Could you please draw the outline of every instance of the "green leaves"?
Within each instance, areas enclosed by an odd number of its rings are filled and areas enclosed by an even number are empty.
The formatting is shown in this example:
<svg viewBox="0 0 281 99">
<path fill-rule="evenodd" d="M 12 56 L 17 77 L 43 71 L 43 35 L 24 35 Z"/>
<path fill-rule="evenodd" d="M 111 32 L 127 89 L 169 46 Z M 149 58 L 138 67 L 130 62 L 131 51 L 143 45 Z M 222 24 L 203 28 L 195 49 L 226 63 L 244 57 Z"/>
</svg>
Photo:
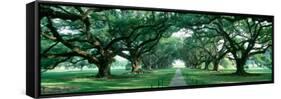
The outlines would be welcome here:
<svg viewBox="0 0 281 99">
<path fill-rule="evenodd" d="M 45 5 L 40 7 L 41 50 L 40 54 L 62 54 L 67 56 L 45 57 L 42 60 L 44 66 L 53 66 L 59 62 L 66 62 L 67 58 L 81 57 L 90 63 L 94 63 L 98 66 L 106 66 L 112 63 L 116 55 L 118 55 L 124 51 L 129 52 L 129 54 L 124 56 L 129 59 L 133 57 L 144 57 L 144 60 L 148 60 L 153 57 L 158 57 L 159 63 L 165 61 L 166 64 L 171 64 L 172 60 L 180 58 L 184 60 L 187 65 L 198 66 L 207 60 L 214 59 L 217 61 L 223 58 L 227 53 L 231 53 L 238 60 L 248 59 L 250 56 L 263 53 L 270 49 L 272 45 L 272 20 L 269 18 L 263 18 L 251 16 L 211 15 L 204 14 L 151 11 L 134 10 L 112 9 L 104 9 L 85 7 L 59 6 L 49 6 Z M 178 37 L 173 37 L 178 31 L 183 33 Z M 155 54 L 146 56 L 148 53 Z M 74 56 L 66 57 L 69 55 L 73 55 Z"/>
</svg>

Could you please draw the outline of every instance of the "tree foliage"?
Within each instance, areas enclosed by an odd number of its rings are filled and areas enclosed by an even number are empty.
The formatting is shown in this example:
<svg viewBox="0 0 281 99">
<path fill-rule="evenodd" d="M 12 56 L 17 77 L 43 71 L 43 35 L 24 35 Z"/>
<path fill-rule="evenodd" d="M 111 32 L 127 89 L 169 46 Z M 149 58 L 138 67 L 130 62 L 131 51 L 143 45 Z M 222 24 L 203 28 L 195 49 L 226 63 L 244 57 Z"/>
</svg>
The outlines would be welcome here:
<svg viewBox="0 0 281 99">
<path fill-rule="evenodd" d="M 40 15 L 41 61 L 41 70 L 44 71 L 53 69 L 60 65 L 70 64 L 75 67 L 83 69 L 84 66 L 97 67 L 98 71 L 97 77 L 107 77 L 111 75 L 110 70 L 111 64 L 119 60 L 114 59 L 116 56 L 120 56 L 128 60 L 131 67 L 131 72 L 136 73 L 140 73 L 142 68 L 147 69 L 167 68 L 171 67 L 174 60 L 180 59 L 185 62 L 186 67 L 197 68 L 201 68 L 201 64 L 205 64 L 204 68 L 209 70 L 209 64 L 213 63 L 213 70 L 218 71 L 218 67 L 221 61 L 227 59 L 235 61 L 236 74 L 245 74 L 244 66 L 248 60 L 255 60 L 256 64 L 269 66 L 271 63 L 271 57 L 267 56 L 272 54 L 272 21 L 271 17 L 263 17 L 240 15 L 227 16 L 221 15 L 212 15 L 187 13 L 167 12 L 155 11 L 133 10 L 98 8 L 82 7 L 40 5 Z M 179 37 L 174 37 L 180 32 L 185 34 Z"/>
</svg>

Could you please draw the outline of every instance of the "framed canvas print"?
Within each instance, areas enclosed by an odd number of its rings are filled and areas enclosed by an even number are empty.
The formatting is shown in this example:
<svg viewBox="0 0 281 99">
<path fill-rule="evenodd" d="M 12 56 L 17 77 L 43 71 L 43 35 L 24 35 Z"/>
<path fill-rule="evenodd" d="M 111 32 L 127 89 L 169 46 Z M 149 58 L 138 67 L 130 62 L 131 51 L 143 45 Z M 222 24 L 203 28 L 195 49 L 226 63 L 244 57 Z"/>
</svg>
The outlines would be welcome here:
<svg viewBox="0 0 281 99">
<path fill-rule="evenodd" d="M 274 17 L 270 15 L 244 14 L 185 10 L 177 9 L 155 8 L 109 5 L 45 1 L 35 1 L 27 4 L 26 30 L 27 34 L 27 70 L 26 91 L 27 95 L 37 98 L 46 97 L 69 96 L 113 93 L 162 90 L 224 86 L 257 84 L 274 83 L 274 37 Z"/>
</svg>

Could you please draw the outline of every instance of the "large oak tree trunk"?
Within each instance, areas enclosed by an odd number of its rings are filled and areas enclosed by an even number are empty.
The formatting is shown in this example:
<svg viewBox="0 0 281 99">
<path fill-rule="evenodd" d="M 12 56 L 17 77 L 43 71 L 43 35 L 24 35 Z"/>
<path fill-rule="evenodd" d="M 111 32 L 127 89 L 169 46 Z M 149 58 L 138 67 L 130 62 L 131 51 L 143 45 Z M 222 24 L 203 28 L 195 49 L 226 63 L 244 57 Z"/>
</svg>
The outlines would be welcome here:
<svg viewBox="0 0 281 99">
<path fill-rule="evenodd" d="M 217 60 L 214 60 L 213 63 L 213 69 L 214 71 L 218 71 L 219 69 L 219 62 L 221 61 Z"/>
<path fill-rule="evenodd" d="M 105 78 L 110 76 L 111 75 L 110 71 L 110 67 L 109 64 L 100 64 L 98 67 L 98 72 L 96 76 L 98 78 Z"/>
<path fill-rule="evenodd" d="M 141 73 L 140 59 L 138 58 L 134 58 L 132 61 L 132 71 L 130 72 L 138 74 Z"/>
<path fill-rule="evenodd" d="M 247 74 L 244 68 L 245 62 L 246 64 L 246 59 L 237 59 L 236 62 L 236 69 L 237 67 L 235 74 L 240 75 L 242 75 Z"/>
</svg>

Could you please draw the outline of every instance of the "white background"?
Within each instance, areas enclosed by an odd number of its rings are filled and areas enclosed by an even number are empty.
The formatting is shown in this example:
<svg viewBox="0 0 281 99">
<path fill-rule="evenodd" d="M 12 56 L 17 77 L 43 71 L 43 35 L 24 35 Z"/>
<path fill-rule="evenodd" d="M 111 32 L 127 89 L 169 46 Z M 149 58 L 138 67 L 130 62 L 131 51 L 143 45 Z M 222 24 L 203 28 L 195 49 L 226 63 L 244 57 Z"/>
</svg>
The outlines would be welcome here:
<svg viewBox="0 0 281 99">
<path fill-rule="evenodd" d="M 92 2 L 102 4 L 113 4 L 135 6 L 169 8 L 180 9 L 209 11 L 230 12 L 240 13 L 263 14 L 275 15 L 275 77 L 275 83 L 273 84 L 258 85 L 238 86 L 228 87 L 206 88 L 195 89 L 179 90 L 168 91 L 146 92 L 132 93 L 114 94 L 91 96 L 68 97 L 64 99 L 91 99 L 95 98 L 98 99 L 102 98 L 104 99 L 111 98 L 120 99 L 118 98 L 127 99 L 158 99 L 162 98 L 173 99 L 199 99 L 203 98 L 230 99 L 241 99 L 245 98 L 252 99 L 280 98 L 281 94 L 280 77 L 281 73 L 279 64 L 281 63 L 280 58 L 281 49 L 279 45 L 281 41 L 280 37 L 281 37 L 281 16 L 280 6 L 279 0 L 59 0 L 62 1 L 75 1 Z M 33 0 L 1 0 L 0 5 L 0 50 L 0 99 L 29 99 L 31 98 L 25 95 L 25 25 L 25 4 Z"/>
</svg>

